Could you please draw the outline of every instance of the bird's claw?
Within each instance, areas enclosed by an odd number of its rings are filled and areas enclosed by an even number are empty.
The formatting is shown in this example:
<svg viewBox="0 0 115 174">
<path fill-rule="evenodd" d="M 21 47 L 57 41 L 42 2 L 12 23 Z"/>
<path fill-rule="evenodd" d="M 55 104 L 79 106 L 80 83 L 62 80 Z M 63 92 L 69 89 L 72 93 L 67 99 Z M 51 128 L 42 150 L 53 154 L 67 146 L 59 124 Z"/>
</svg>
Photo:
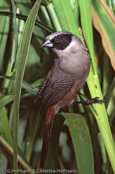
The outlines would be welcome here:
<svg viewBox="0 0 115 174">
<path fill-rule="evenodd" d="M 101 104 L 107 102 L 104 100 L 100 100 L 99 97 L 95 97 L 95 98 L 88 100 L 87 99 L 84 103 L 86 107 L 87 106 L 95 103 L 100 103 Z"/>
<path fill-rule="evenodd" d="M 96 98 L 89 99 L 85 101 L 78 101 L 75 103 L 82 103 L 86 106 L 96 103 L 100 103 L 101 104 L 107 102 L 104 100 L 99 100 L 99 97 L 94 97 Z"/>
</svg>

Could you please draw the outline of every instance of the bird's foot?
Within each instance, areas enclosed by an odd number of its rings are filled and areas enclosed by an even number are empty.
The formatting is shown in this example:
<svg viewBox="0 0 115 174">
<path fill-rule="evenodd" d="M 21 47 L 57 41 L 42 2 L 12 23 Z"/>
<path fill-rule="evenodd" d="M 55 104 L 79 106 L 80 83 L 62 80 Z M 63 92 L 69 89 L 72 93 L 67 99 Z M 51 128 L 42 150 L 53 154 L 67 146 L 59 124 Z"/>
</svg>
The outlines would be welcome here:
<svg viewBox="0 0 115 174">
<path fill-rule="evenodd" d="M 77 101 L 74 103 L 82 103 L 86 106 L 96 103 L 102 103 L 100 104 L 107 102 L 104 100 L 99 100 L 99 97 L 94 97 L 96 98 L 85 100 L 87 101 Z"/>
</svg>

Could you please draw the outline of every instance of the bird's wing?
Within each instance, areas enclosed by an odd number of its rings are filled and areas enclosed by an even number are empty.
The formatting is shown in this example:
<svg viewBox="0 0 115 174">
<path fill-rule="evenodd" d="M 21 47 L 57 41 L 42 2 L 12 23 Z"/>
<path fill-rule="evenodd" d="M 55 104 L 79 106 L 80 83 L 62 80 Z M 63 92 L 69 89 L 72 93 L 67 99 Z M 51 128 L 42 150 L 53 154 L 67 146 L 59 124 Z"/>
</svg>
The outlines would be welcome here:
<svg viewBox="0 0 115 174">
<path fill-rule="evenodd" d="M 41 98 L 41 102 L 43 110 L 47 110 L 48 107 L 49 109 L 49 107 L 54 105 L 55 104 L 71 89 L 75 82 L 75 77 L 71 75 L 61 71 L 60 69 L 56 69 L 52 68 L 48 74 L 45 80 L 42 85 L 39 93 L 37 94 L 39 94 L 39 98 Z"/>
</svg>

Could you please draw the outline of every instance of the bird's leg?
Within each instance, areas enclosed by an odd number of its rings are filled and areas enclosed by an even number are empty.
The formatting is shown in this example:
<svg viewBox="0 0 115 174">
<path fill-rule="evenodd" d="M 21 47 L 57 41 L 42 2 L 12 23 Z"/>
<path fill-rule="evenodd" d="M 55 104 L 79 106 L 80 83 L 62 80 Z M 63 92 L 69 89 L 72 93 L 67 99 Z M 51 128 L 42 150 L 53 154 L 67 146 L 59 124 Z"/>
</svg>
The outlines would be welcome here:
<svg viewBox="0 0 115 174">
<path fill-rule="evenodd" d="M 101 104 L 107 101 L 103 100 L 99 100 L 99 97 L 94 97 L 96 98 L 86 100 L 84 101 L 75 101 L 75 103 L 82 103 L 86 106 L 96 103 L 101 103 Z"/>
</svg>

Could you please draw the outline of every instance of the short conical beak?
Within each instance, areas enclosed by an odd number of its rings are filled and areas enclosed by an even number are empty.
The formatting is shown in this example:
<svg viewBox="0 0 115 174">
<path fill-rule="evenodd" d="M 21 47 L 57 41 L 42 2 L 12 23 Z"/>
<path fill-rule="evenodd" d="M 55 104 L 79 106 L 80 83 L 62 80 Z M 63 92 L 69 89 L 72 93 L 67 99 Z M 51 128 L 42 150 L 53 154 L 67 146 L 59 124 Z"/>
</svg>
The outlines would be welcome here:
<svg viewBox="0 0 115 174">
<path fill-rule="evenodd" d="M 47 38 L 43 44 L 42 43 L 41 47 L 45 47 L 52 48 L 53 46 L 53 45 L 49 39 Z"/>
</svg>

